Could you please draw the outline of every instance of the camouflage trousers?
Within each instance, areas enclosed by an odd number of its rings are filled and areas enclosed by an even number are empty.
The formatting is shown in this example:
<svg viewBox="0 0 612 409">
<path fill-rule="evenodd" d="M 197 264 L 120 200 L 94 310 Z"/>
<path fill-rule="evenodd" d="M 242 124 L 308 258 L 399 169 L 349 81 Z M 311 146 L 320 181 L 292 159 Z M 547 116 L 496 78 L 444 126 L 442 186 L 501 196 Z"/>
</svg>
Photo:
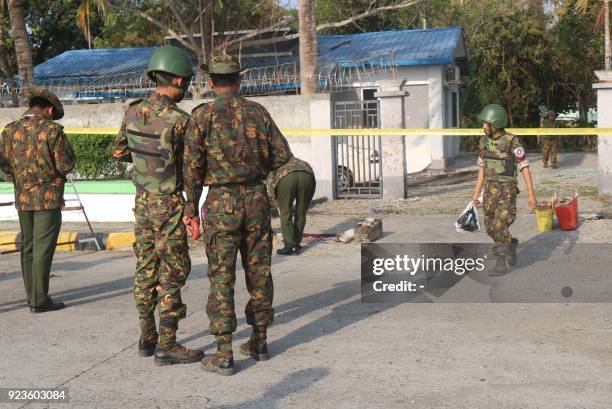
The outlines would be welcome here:
<svg viewBox="0 0 612 409">
<path fill-rule="evenodd" d="M 495 242 L 494 249 L 494 253 L 498 255 L 507 255 L 512 236 L 510 234 L 509 229 L 515 220 L 516 216 L 516 202 L 518 190 L 516 183 L 508 182 L 499 182 L 489 181 L 485 184 L 483 200 L 484 222 L 487 233 Z"/>
<path fill-rule="evenodd" d="M 271 226 L 269 208 L 269 199 L 264 185 L 260 183 L 252 186 L 238 185 L 223 187 L 210 187 L 205 203 L 206 213 L 204 224 L 204 237 L 208 262 L 208 275 L 210 283 L 210 290 L 206 310 L 210 321 L 209 332 L 215 335 L 230 334 L 234 332 L 237 326 L 234 299 L 235 274 L 237 255 L 239 250 L 245 274 L 246 283 L 250 298 L 245 309 L 247 323 L 253 326 L 266 327 L 272 324 L 274 315 L 273 304 L 273 284 L 270 267 L 272 246 Z"/>
<path fill-rule="evenodd" d="M 542 137 L 542 160 L 544 164 L 550 163 L 551 164 L 556 164 L 557 161 L 558 139 L 557 137 Z"/>
<path fill-rule="evenodd" d="M 184 286 L 191 269 L 191 263 L 188 251 L 186 228 L 182 220 L 184 208 L 183 195 L 179 192 L 173 194 L 157 195 L 139 192 L 136 197 L 135 213 L 135 242 L 133 246 L 137 261 L 134 292 L 142 334 L 148 341 L 157 341 L 157 336 L 154 313 L 156 306 L 159 306 L 159 334 L 158 347 L 169 348 L 175 345 L 178 321 L 186 316 L 186 307 L 182 302 L 180 289 Z"/>
</svg>

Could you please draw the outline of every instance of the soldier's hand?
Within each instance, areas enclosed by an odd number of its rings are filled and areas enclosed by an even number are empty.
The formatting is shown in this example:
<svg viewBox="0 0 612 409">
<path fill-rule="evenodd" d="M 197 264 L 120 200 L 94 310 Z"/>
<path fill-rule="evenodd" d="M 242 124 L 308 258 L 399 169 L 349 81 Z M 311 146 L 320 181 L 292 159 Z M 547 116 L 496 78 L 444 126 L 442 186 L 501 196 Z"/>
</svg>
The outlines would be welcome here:
<svg viewBox="0 0 612 409">
<path fill-rule="evenodd" d="M 537 200 L 534 194 L 530 194 L 528 198 L 528 204 L 530 208 L 532 210 L 536 208 L 537 204 Z"/>
<path fill-rule="evenodd" d="M 200 236 L 200 222 L 199 218 L 196 217 L 190 218 L 186 216 L 183 218 L 183 222 L 186 224 L 188 236 L 192 238 L 193 240 L 197 240 Z M 187 219 L 187 223 L 186 221 L 185 219 Z"/>
</svg>

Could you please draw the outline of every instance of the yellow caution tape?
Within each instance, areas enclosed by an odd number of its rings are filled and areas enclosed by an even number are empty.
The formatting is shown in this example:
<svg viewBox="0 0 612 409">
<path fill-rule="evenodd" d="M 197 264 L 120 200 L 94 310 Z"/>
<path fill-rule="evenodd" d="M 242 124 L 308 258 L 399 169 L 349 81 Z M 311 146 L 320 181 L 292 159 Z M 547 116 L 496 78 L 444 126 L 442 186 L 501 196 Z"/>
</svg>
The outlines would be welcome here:
<svg viewBox="0 0 612 409">
<path fill-rule="evenodd" d="M 440 129 L 417 128 L 409 129 L 322 129 L 300 128 L 286 128 L 281 130 L 285 136 L 379 136 L 479 136 L 484 134 L 482 128 L 462 129 L 458 128 Z M 612 135 L 612 128 L 508 128 L 507 131 L 513 134 L 523 136 L 564 136 L 587 135 Z M 66 134 L 111 135 L 115 135 L 119 132 L 119 128 L 63 128 Z M 0 132 L 4 129 L 0 127 Z"/>
</svg>

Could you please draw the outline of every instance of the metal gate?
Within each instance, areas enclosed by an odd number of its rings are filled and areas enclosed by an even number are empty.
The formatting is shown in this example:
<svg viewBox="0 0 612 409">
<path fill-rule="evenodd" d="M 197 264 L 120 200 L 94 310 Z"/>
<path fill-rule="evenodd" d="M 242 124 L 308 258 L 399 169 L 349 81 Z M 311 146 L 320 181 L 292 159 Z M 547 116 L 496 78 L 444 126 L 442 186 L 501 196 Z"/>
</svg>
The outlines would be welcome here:
<svg viewBox="0 0 612 409">
<path fill-rule="evenodd" d="M 382 162 L 381 137 L 373 135 L 363 136 L 333 136 L 334 162 L 333 170 L 336 183 L 336 198 L 344 198 L 365 197 L 370 198 L 382 196 Z M 334 128 L 379 128 L 379 101 L 343 101 L 334 103 Z"/>
</svg>

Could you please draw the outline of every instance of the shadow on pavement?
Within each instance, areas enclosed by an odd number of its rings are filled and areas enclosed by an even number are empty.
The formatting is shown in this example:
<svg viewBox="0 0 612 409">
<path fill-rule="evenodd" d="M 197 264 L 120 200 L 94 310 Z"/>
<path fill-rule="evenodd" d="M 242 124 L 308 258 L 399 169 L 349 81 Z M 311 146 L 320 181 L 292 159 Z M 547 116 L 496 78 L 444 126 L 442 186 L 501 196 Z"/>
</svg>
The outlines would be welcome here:
<svg viewBox="0 0 612 409">
<path fill-rule="evenodd" d="M 250 400 L 233 405 L 224 405 L 215 407 L 215 409 L 234 409 L 245 408 L 264 407 L 267 409 L 274 409 L 279 407 L 280 401 L 289 396 L 306 390 L 327 376 L 330 371 L 326 368 L 317 367 L 300 370 L 292 373 L 288 375 L 276 384 L 272 385 L 258 397 Z"/>
<path fill-rule="evenodd" d="M 275 312 L 274 322 L 273 326 L 290 322 L 294 319 L 353 297 L 360 292 L 359 280 L 337 283 L 334 287 L 333 287 L 316 294 L 309 295 L 287 303 L 278 306 L 274 306 Z M 204 336 L 208 335 L 208 330 L 205 330 L 182 339 L 181 342 L 187 342 L 198 339 Z M 234 337 L 246 337 L 250 336 L 251 330 L 249 326 L 248 328 L 234 333 Z M 245 324 L 245 318 L 238 319 L 238 326 Z M 209 348 L 214 346 L 213 341 L 203 348 Z"/>
<path fill-rule="evenodd" d="M 316 339 L 330 335 L 342 329 L 395 306 L 392 304 L 363 304 L 360 299 L 342 303 L 360 293 L 360 279 L 339 283 L 333 287 L 316 294 L 310 295 L 276 307 L 275 325 L 285 324 L 310 313 L 336 304 L 343 303 L 333 308 L 330 312 L 297 329 L 277 340 L 273 340 L 269 345 L 272 358 L 285 352 L 292 348 L 301 344 L 306 344 Z M 237 369 L 243 371 L 256 364 L 254 360 L 246 358 L 236 362 Z M 201 332 L 180 340 L 181 343 L 198 339 L 208 334 L 207 330 Z M 235 339 L 249 336 L 251 332 L 250 326 L 234 334 Z M 199 349 L 207 350 L 216 347 L 213 341 Z M 236 353 L 238 349 L 238 343 L 234 342 L 235 359 L 239 357 Z M 245 321 L 241 319 L 238 326 L 243 325 Z M 274 326 L 271 326 L 271 333 L 274 334 Z"/>
<path fill-rule="evenodd" d="M 92 303 L 103 300 L 130 294 L 133 292 L 134 277 L 131 275 L 129 276 L 113 280 L 55 292 L 51 290 L 50 295 L 56 301 L 65 302 L 68 307 L 83 305 Z M 0 304 L 0 314 L 15 310 L 21 308 L 25 308 L 25 299 L 19 299 L 8 303 Z M 202 277 L 190 277 L 190 281 L 201 279 Z M 90 265 L 95 262 L 81 264 Z M 65 270 L 66 265 L 62 267 Z"/>
</svg>

